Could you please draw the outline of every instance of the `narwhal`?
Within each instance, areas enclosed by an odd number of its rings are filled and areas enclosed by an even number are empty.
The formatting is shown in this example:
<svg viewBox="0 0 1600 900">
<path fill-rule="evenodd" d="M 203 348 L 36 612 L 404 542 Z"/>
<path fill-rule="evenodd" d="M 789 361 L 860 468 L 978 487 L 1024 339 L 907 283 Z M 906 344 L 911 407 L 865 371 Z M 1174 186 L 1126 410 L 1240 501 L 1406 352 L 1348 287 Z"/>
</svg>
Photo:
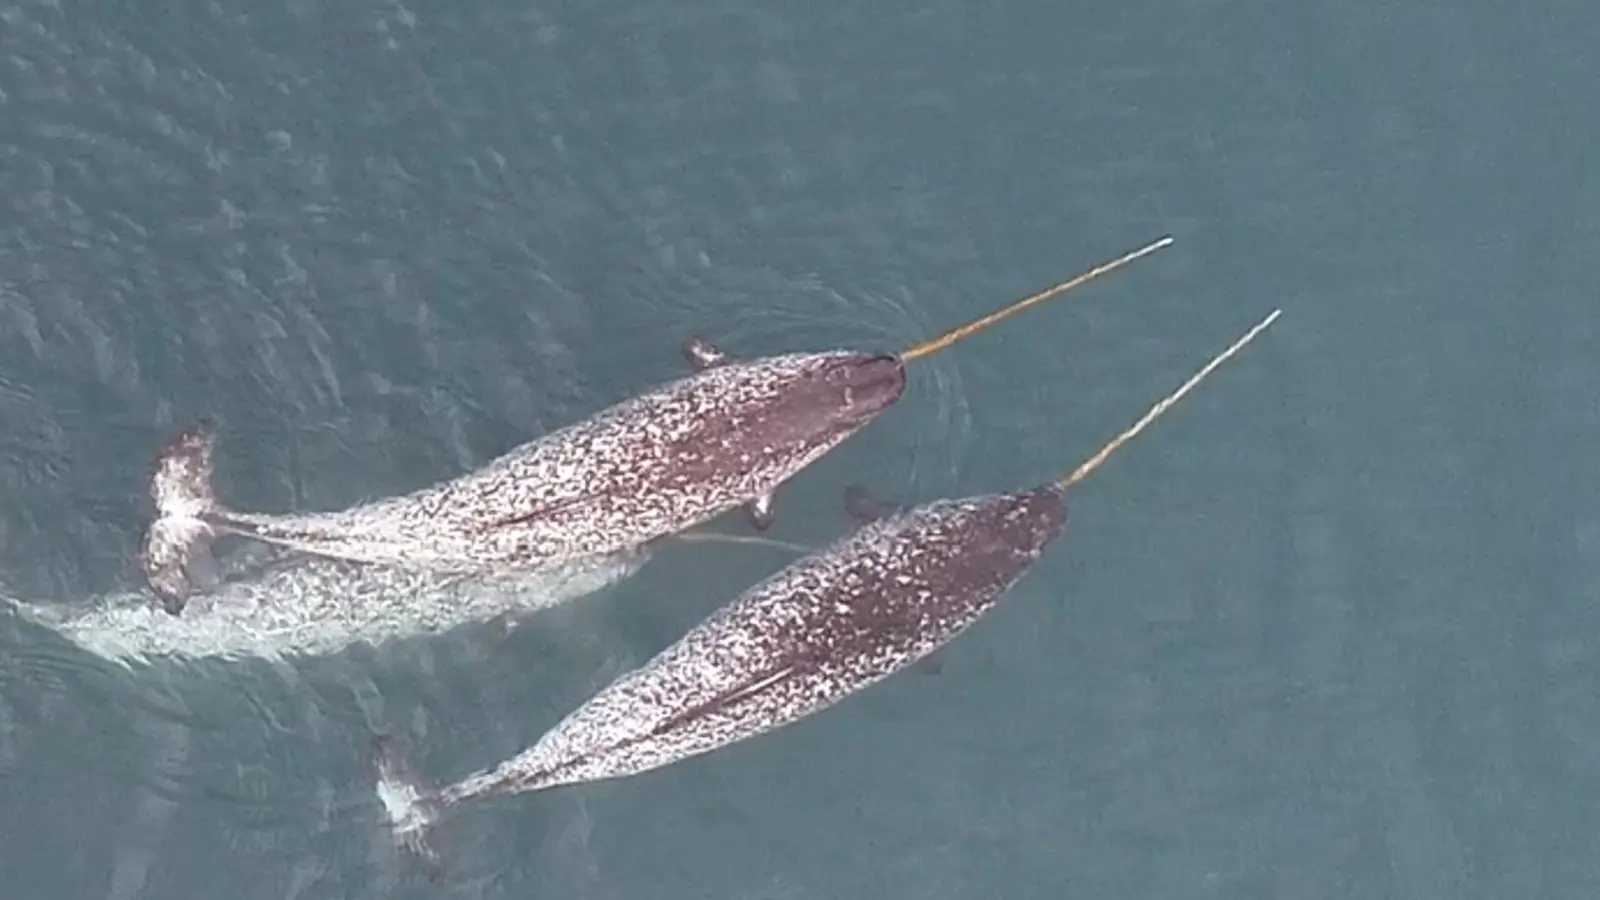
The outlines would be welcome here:
<svg viewBox="0 0 1600 900">
<path fill-rule="evenodd" d="M 836 350 L 736 360 L 704 338 L 691 338 L 683 348 L 695 371 L 507 452 L 480 469 L 413 492 L 336 511 L 278 515 L 242 512 L 219 504 L 212 487 L 216 426 L 204 419 L 173 437 L 159 452 L 149 487 L 157 515 L 146 530 L 139 555 L 142 575 L 167 612 L 178 614 L 197 585 L 189 567 L 218 533 L 235 534 L 323 557 L 436 571 L 469 571 L 510 566 L 536 570 L 623 553 L 665 536 L 677 534 L 742 505 L 758 530 L 771 523 L 776 489 L 892 406 L 904 391 L 907 363 L 926 357 L 1023 310 L 1089 282 L 1174 242 L 1169 235 L 897 354 Z"/>
<path fill-rule="evenodd" d="M 470 624 L 498 623 L 504 630 L 550 607 L 603 591 L 633 574 L 651 559 L 650 547 L 537 570 L 504 569 L 454 573 L 360 563 L 307 555 L 265 544 L 242 544 L 206 563 L 209 576 L 178 617 L 166 614 L 141 587 L 115 590 L 71 603 L 42 604 L 0 595 L 0 613 L 10 606 L 26 620 L 54 630 L 80 648 L 126 667 L 252 658 L 297 659 L 341 653 L 355 643 L 378 646 L 423 635 L 445 633 Z M 695 534 L 710 539 L 768 540 L 751 535 Z"/>
<path fill-rule="evenodd" d="M 822 710 L 928 656 L 974 624 L 1030 569 L 1064 528 L 1067 491 L 1158 418 L 1279 317 L 1274 311 L 1072 472 L 1047 484 L 1021 491 L 939 500 L 910 508 L 864 507 L 860 492 L 850 498 L 854 514 L 873 521 L 825 549 L 802 558 L 756 584 L 637 669 L 622 675 L 562 720 L 526 751 L 441 789 L 426 789 L 409 773 L 391 738 L 379 736 L 373 746 L 379 793 L 397 841 L 436 867 L 438 859 L 424 836 L 430 824 L 476 800 L 640 774 L 778 729 Z"/>
</svg>

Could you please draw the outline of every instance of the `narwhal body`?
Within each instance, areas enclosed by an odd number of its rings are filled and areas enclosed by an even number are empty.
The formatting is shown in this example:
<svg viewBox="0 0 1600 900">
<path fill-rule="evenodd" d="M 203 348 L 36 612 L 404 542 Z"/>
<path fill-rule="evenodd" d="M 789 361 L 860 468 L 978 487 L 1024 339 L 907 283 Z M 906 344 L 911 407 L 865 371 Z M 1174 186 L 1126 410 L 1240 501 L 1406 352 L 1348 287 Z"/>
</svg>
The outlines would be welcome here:
<svg viewBox="0 0 1600 900">
<path fill-rule="evenodd" d="M 1171 243 L 1167 237 L 897 355 L 828 350 L 739 361 L 700 337 L 683 348 L 695 369 L 692 374 L 645 392 L 515 449 L 476 471 L 410 493 L 333 512 L 275 515 L 232 511 L 216 501 L 211 482 L 216 433 L 209 421 L 192 426 L 169 442 L 158 457 L 150 490 L 157 512 L 141 547 L 141 564 L 147 581 L 169 612 L 179 613 L 194 587 L 188 565 L 215 534 L 232 533 L 328 558 L 446 571 L 471 571 L 510 565 L 532 570 L 613 554 L 683 531 L 743 505 L 758 529 L 771 522 L 776 489 L 895 404 L 905 388 L 907 363 Z"/>
<path fill-rule="evenodd" d="M 217 578 L 209 580 L 177 617 L 153 605 L 146 590 L 120 590 L 71 604 L 34 604 L 19 600 L 11 602 L 27 619 L 56 631 L 83 649 L 123 665 L 211 660 L 303 658 L 341 653 L 353 644 L 378 645 L 497 620 L 513 624 L 543 609 L 604 590 L 636 572 L 653 555 L 649 546 L 537 570 L 507 569 L 460 573 L 358 563 L 303 554 L 259 544 L 246 544 L 218 557 Z"/>
<path fill-rule="evenodd" d="M 859 430 L 898 399 L 905 385 L 905 367 L 893 356 L 838 352 L 792 355 L 712 365 L 518 447 L 476 471 L 410 493 L 331 512 L 275 516 L 234 511 L 218 504 L 211 487 L 216 430 L 207 420 L 182 431 L 159 453 L 150 489 L 158 515 L 146 533 L 140 559 L 151 588 L 176 612 L 194 589 L 188 566 L 213 535 L 228 532 L 311 554 L 356 562 L 444 571 L 472 571 L 510 566 L 533 570 L 625 552 L 660 537 L 678 533 L 746 503 L 770 516 L 772 492 L 783 482 Z"/>
<path fill-rule="evenodd" d="M 976 623 L 1032 566 L 1064 529 L 1067 489 L 1273 321 L 1274 313 L 1069 477 L 1028 490 L 941 500 L 902 509 L 875 502 L 858 490 L 846 495 L 853 514 L 871 520 L 852 534 L 759 582 L 637 669 L 620 677 L 566 717 L 525 752 L 436 791 L 425 790 L 412 780 L 388 738 L 376 743 L 379 788 L 397 837 L 410 848 L 428 853 L 424 832 L 430 823 L 475 799 L 640 774 L 774 730 L 815 713 L 923 659 Z"/>
</svg>

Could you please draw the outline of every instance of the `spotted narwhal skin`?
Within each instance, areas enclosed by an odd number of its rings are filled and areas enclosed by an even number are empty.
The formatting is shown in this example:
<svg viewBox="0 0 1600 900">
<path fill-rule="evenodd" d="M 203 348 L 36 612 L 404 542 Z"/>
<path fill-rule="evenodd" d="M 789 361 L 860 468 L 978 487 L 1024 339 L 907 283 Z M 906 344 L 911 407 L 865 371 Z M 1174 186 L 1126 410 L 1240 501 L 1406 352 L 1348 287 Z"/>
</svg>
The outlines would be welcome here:
<svg viewBox="0 0 1600 900">
<path fill-rule="evenodd" d="M 195 592 L 178 617 L 155 608 L 145 590 L 116 591 L 78 604 L 42 606 L 17 600 L 13 603 L 24 616 L 59 633 L 81 648 L 123 666 L 250 658 L 299 659 L 340 653 L 353 644 L 376 645 L 498 620 L 514 622 L 553 606 L 604 590 L 639 570 L 652 555 L 648 547 L 530 571 L 509 568 L 459 574 L 358 563 L 303 555 L 268 545 L 248 544 L 217 560 L 217 578 Z"/>
<path fill-rule="evenodd" d="M 214 532 L 233 533 L 311 554 L 359 562 L 453 571 L 512 565 L 525 569 L 618 553 L 692 527 L 734 508 L 769 496 L 778 486 L 851 436 L 897 400 L 905 388 L 905 368 L 895 356 L 836 351 L 785 355 L 744 361 L 720 358 L 689 375 L 639 395 L 512 450 L 478 470 L 411 493 L 332 512 L 280 515 L 237 512 L 216 504 L 209 482 L 216 430 L 204 421 L 168 442 L 150 487 L 159 515 L 147 530 L 141 556 L 145 577 L 170 612 L 178 612 L 191 589 L 183 570 L 195 546 Z"/>
<path fill-rule="evenodd" d="M 754 586 L 641 667 L 621 677 L 559 723 L 526 752 L 439 791 L 430 802 L 434 813 L 479 797 L 636 775 L 791 724 L 915 663 L 973 625 L 1026 572 L 1064 528 L 1064 492 L 1049 486 L 1029 491 L 933 502 L 895 513 L 866 526 L 832 546 L 796 562 Z"/>
</svg>

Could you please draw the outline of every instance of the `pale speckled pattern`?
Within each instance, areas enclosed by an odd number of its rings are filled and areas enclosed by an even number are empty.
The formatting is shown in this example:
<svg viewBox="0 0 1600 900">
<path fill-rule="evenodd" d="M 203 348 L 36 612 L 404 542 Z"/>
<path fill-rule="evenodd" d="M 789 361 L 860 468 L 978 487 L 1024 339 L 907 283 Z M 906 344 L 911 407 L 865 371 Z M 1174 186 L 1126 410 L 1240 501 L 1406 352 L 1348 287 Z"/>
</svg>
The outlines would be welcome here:
<svg viewBox="0 0 1600 900">
<path fill-rule="evenodd" d="M 1065 497 L 1052 486 L 1026 492 L 937 501 L 883 519 L 759 582 L 637 670 L 624 675 L 564 719 L 526 752 L 439 791 L 423 818 L 475 798 L 637 774 L 788 725 L 908 666 L 957 636 L 991 608 L 1062 530 Z M 420 818 L 415 810 L 390 810 L 400 827 L 417 827 Z"/>
<path fill-rule="evenodd" d="M 532 612 L 598 591 L 636 572 L 649 558 L 642 549 L 535 571 L 513 569 L 468 575 L 401 569 L 279 553 L 280 558 L 259 564 L 233 565 L 227 579 L 214 590 L 197 594 L 176 618 L 156 608 L 146 593 L 129 591 L 101 597 L 86 608 L 42 607 L 15 601 L 16 608 L 26 617 L 56 630 L 87 651 L 127 665 L 160 658 L 179 659 L 276 658 L 332 654 L 358 642 L 373 643 L 451 629 L 467 623 L 488 621 L 500 615 Z"/>
<path fill-rule="evenodd" d="M 893 357 L 838 351 L 727 362 L 658 387 L 511 451 L 478 471 L 405 495 L 333 512 L 283 516 L 212 510 L 203 518 L 221 529 L 324 556 L 384 564 L 460 571 L 507 564 L 532 566 L 612 554 L 684 530 L 767 493 L 849 437 L 896 400 L 904 388 L 904 370 Z M 162 514 L 152 526 L 144 564 L 148 575 L 162 555 L 161 528 L 192 539 L 178 518 L 193 521 L 197 511 L 190 497 L 176 497 L 157 477 L 150 488 Z"/>
</svg>

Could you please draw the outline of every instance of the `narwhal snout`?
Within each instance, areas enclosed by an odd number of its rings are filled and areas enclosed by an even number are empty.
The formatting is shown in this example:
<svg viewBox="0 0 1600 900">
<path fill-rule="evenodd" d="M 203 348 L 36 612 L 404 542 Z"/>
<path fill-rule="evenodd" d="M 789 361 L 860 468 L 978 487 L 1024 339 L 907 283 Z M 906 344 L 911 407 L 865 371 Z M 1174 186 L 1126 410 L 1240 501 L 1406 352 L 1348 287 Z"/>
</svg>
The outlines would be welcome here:
<svg viewBox="0 0 1600 900">
<path fill-rule="evenodd" d="M 838 416 L 846 423 L 860 423 L 871 419 L 890 407 L 899 399 L 906 385 L 905 369 L 901 361 L 894 356 L 883 355 L 879 356 L 854 356 L 841 361 L 828 375 L 828 380 L 836 392 Z"/>
</svg>

